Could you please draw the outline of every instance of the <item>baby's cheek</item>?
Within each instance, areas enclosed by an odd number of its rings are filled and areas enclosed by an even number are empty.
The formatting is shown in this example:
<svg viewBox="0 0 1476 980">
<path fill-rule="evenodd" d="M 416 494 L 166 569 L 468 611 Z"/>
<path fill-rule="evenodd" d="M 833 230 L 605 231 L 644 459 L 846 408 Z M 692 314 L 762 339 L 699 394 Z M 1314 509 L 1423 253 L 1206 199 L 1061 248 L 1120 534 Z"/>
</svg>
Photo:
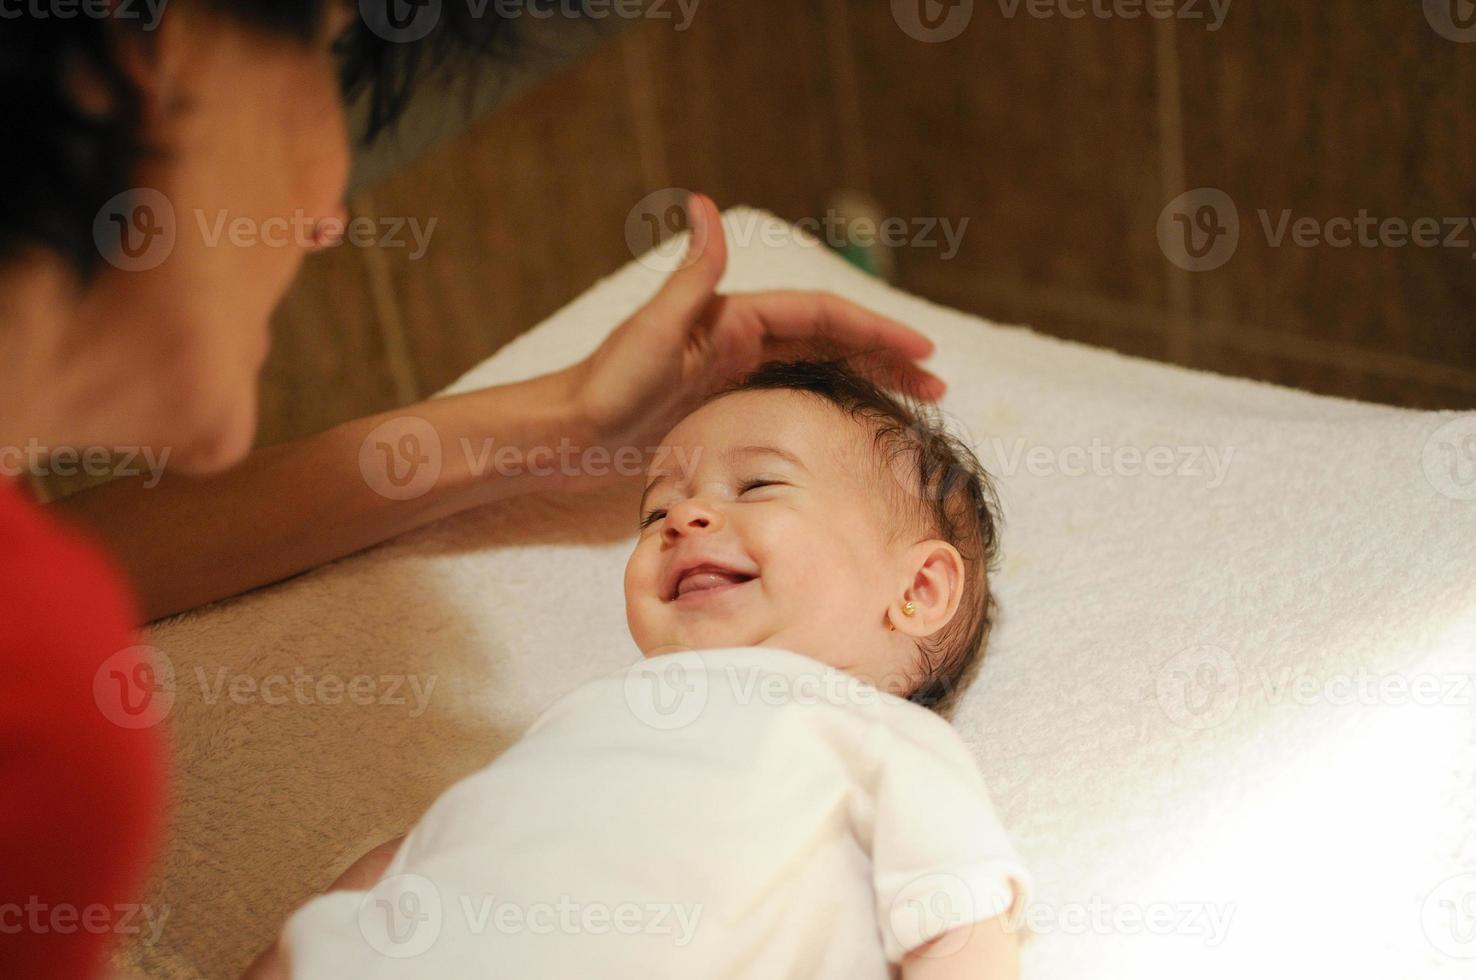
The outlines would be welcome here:
<svg viewBox="0 0 1476 980">
<path fill-rule="evenodd" d="M 798 593 L 805 596 L 810 613 L 848 615 L 853 613 L 859 603 L 867 575 L 854 553 L 843 540 L 827 535 L 796 542 L 791 576 L 799 584 Z"/>
</svg>

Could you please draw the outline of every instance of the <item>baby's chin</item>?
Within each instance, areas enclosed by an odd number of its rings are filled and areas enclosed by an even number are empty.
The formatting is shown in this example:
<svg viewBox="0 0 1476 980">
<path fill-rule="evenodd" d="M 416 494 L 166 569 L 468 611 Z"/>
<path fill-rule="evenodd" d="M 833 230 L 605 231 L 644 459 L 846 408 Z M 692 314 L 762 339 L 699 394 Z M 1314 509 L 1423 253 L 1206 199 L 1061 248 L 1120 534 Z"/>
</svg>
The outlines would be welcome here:
<svg viewBox="0 0 1476 980">
<path fill-rule="evenodd" d="M 663 632 L 660 636 L 644 637 L 632 631 L 644 658 L 650 658 L 683 651 L 772 645 L 768 641 L 772 635 L 771 631 L 746 628 L 738 624 L 713 621 L 687 624 L 683 629 Z"/>
</svg>

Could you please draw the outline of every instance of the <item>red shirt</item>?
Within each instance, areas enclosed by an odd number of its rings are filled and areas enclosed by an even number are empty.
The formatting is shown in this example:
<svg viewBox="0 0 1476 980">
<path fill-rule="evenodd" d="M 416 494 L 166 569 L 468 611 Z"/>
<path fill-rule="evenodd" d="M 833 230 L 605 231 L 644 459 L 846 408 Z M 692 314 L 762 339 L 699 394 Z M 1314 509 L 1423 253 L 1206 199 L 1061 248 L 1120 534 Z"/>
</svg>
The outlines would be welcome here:
<svg viewBox="0 0 1476 980">
<path fill-rule="evenodd" d="M 108 951 L 143 922 L 141 890 L 162 831 L 166 771 L 163 720 L 169 703 L 147 650 L 137 646 L 135 604 L 117 569 L 91 540 L 52 517 L 8 482 L 0 479 L 0 976 L 78 978 L 98 976 Z"/>
</svg>

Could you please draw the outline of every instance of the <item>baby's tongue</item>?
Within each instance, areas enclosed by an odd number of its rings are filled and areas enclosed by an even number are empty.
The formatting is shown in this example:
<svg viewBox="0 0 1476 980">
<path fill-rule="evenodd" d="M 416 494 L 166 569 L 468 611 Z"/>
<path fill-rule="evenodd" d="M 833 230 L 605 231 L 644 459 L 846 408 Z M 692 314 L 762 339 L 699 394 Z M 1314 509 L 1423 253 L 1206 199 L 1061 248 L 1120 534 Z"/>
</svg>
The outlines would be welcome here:
<svg viewBox="0 0 1476 980">
<path fill-rule="evenodd" d="M 678 589 L 678 595 L 700 590 L 716 588 L 730 584 L 736 584 L 747 580 L 748 576 L 744 576 L 732 573 L 712 571 L 704 571 L 685 576 L 680 583 Z"/>
</svg>

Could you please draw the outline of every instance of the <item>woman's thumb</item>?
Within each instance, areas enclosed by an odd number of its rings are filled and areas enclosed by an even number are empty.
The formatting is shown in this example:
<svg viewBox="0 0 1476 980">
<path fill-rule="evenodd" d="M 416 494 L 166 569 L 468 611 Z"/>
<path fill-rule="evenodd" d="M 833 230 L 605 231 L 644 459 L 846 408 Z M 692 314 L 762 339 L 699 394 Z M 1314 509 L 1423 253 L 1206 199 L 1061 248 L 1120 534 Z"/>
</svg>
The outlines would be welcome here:
<svg viewBox="0 0 1476 980">
<path fill-rule="evenodd" d="M 688 323 L 700 313 L 710 301 L 726 268 L 727 256 L 725 236 L 716 206 L 709 197 L 692 193 L 687 203 L 690 239 L 687 251 L 678 270 L 672 274 L 650 305 L 650 312 L 663 318 Z"/>
</svg>

